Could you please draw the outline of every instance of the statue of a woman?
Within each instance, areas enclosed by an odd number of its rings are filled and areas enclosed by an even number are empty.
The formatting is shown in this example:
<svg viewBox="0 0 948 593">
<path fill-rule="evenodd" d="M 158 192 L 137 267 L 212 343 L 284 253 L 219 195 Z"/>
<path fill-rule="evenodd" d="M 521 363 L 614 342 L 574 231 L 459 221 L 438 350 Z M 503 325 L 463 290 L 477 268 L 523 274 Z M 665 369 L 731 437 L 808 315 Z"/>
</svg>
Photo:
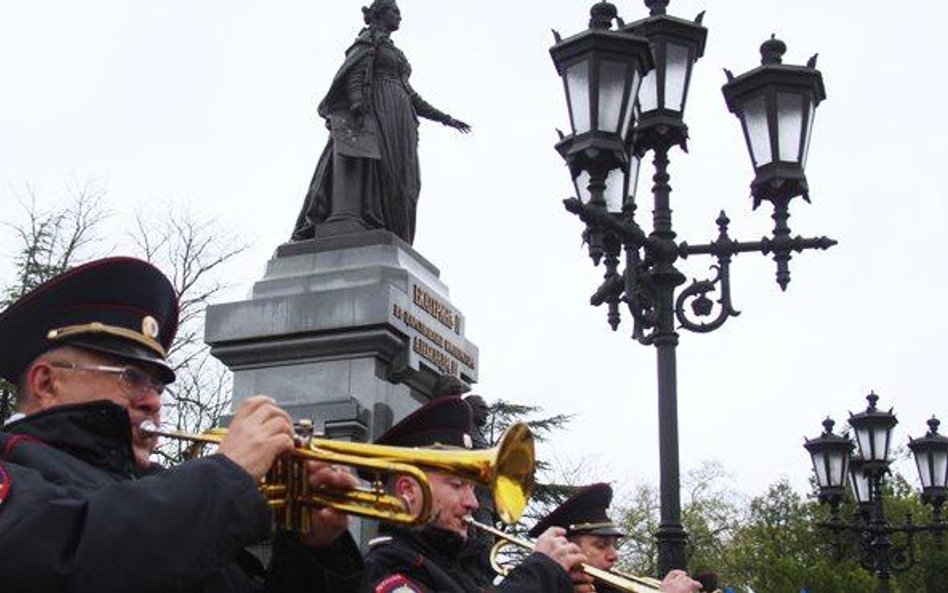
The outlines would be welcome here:
<svg viewBox="0 0 948 593">
<path fill-rule="evenodd" d="M 390 34 L 399 28 L 401 15 L 395 0 L 374 0 L 370 7 L 362 9 L 366 26 L 346 53 L 345 61 L 334 78 L 327 94 L 318 107 L 318 114 L 326 119 L 331 136 L 319 160 L 292 236 L 292 240 L 305 240 L 324 233 L 328 235 L 378 228 L 389 230 L 410 244 L 414 239 L 417 200 L 421 189 L 417 148 L 418 136 L 418 116 L 433 120 L 466 133 L 471 127 L 438 110 L 423 100 L 408 83 L 411 67 L 405 56 L 391 41 Z"/>
</svg>

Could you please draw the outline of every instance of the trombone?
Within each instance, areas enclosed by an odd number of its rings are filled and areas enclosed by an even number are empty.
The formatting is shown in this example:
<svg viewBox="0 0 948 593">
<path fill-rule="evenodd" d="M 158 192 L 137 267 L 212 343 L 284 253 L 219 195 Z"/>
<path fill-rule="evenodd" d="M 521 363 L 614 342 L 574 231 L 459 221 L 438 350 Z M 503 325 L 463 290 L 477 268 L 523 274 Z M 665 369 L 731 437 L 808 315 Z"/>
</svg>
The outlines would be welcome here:
<svg viewBox="0 0 948 593">
<path fill-rule="evenodd" d="M 639 576 L 613 570 L 603 570 L 584 563 L 580 565 L 583 573 L 600 582 L 605 583 L 617 589 L 631 593 L 654 593 L 658 591 L 661 583 L 658 579 Z M 502 576 L 506 576 L 509 571 L 497 558 L 501 548 L 508 546 L 515 546 L 532 552 L 535 546 L 534 542 L 512 535 L 467 516 L 466 520 L 468 524 L 476 528 L 487 532 L 500 539 L 490 550 L 490 562 L 493 570 Z"/>
<path fill-rule="evenodd" d="M 490 486 L 498 512 L 505 523 L 516 523 L 526 506 L 534 486 L 535 455 L 533 434 L 525 423 L 516 423 L 509 427 L 494 448 L 484 450 L 413 448 L 340 441 L 309 436 L 299 437 L 297 445 L 292 451 L 278 457 L 261 482 L 260 489 L 274 512 L 274 523 L 287 529 L 306 532 L 309 528 L 309 514 L 304 510 L 313 507 L 329 507 L 344 513 L 409 526 L 424 524 L 432 520 L 432 493 L 425 470 L 440 471 Z M 312 489 L 308 483 L 305 462 L 311 460 L 347 466 L 375 474 L 370 486 L 346 490 L 326 488 Z M 407 475 L 418 483 L 422 492 L 422 505 L 418 512 L 412 513 L 402 499 L 385 491 L 383 475 Z M 177 431 L 147 430 L 150 434 L 194 443 L 192 450 L 198 452 L 202 444 L 219 444 L 227 433 L 227 429 L 215 428 L 200 434 Z"/>
</svg>

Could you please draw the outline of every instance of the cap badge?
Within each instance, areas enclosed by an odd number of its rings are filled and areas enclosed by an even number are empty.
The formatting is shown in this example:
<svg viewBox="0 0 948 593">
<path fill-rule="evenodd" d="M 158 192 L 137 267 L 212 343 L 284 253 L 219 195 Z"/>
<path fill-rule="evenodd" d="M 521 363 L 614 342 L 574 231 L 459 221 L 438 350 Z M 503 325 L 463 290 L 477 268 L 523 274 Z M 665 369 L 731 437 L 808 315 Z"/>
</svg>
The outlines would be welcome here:
<svg viewBox="0 0 948 593">
<path fill-rule="evenodd" d="M 156 319 L 149 315 L 142 318 L 142 334 L 153 339 L 157 338 L 159 331 L 159 325 Z"/>
<path fill-rule="evenodd" d="M 464 447 L 468 449 L 472 449 L 473 447 L 473 442 L 472 438 L 469 434 L 465 433 L 463 435 L 463 443 Z"/>
</svg>

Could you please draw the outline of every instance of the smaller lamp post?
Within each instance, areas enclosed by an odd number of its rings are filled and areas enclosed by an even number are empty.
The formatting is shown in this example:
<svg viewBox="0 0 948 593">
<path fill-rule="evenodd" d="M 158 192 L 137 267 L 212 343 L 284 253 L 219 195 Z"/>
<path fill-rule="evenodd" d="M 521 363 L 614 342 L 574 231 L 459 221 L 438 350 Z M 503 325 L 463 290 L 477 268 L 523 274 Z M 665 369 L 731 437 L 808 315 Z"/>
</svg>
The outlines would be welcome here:
<svg viewBox="0 0 948 593">
<path fill-rule="evenodd" d="M 903 525 L 894 525 L 888 522 L 884 514 L 883 493 L 886 476 L 890 471 L 892 432 L 898 421 L 891 410 L 883 411 L 877 408 L 878 395 L 871 393 L 866 397 L 869 404 L 865 411 L 850 415 L 849 424 L 855 433 L 858 454 L 852 455 L 854 447 L 847 434 L 840 436 L 833 433 L 834 422 L 828 418 L 823 422 L 824 432 L 817 438 L 805 440 L 804 446 L 811 455 L 819 488 L 819 501 L 831 506 L 831 520 L 819 525 L 837 533 L 851 532 L 859 536 L 860 564 L 878 577 L 880 593 L 889 593 L 889 578 L 893 572 L 906 570 L 915 564 L 915 533 L 934 532 L 939 549 L 943 544 L 943 533 L 948 527 L 942 518 L 942 508 L 948 494 L 948 438 L 937 433 L 939 421 L 933 417 L 928 423 L 929 431 L 923 438 L 910 439 L 909 446 L 914 455 L 923 489 L 920 500 L 933 507 L 933 520 L 926 524 L 914 524 L 909 516 Z M 858 504 L 858 512 L 851 522 L 842 519 L 839 510 L 845 494 L 844 487 L 847 466 L 849 470 L 854 498 Z M 894 535 L 904 536 L 904 543 L 896 544 L 890 538 Z"/>
<path fill-rule="evenodd" d="M 852 443 L 846 435 L 841 436 L 834 434 L 832 430 L 835 424 L 832 419 L 826 418 L 823 422 L 824 431 L 818 438 L 807 440 L 804 446 L 810 452 L 820 489 L 820 498 L 821 502 L 837 504 L 842 501 L 845 493 L 845 483 L 850 461 L 850 455 L 854 447 Z"/>
</svg>

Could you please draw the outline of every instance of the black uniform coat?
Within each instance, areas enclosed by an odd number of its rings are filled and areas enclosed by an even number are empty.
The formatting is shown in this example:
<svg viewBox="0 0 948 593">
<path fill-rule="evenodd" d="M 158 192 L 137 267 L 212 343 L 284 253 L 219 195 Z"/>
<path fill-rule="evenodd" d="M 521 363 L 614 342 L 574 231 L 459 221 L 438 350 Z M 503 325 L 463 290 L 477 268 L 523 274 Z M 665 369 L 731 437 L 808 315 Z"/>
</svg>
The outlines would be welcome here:
<svg viewBox="0 0 948 593">
<path fill-rule="evenodd" d="M 428 528 L 418 532 L 390 529 L 389 534 L 373 541 L 365 557 L 367 582 L 364 593 L 407 593 L 412 592 L 435 593 L 478 593 L 485 590 L 460 568 L 458 560 L 465 541 L 452 532 L 436 528 Z M 533 553 L 506 577 L 501 584 L 486 590 L 498 593 L 569 593 L 573 590 L 570 576 L 545 554 Z"/>
<path fill-rule="evenodd" d="M 293 534 L 278 534 L 273 543 L 273 563 L 268 570 L 244 548 L 267 538 L 270 532 L 270 510 L 251 476 L 223 455 L 213 455 L 168 469 L 137 474 L 131 447 L 128 415 L 121 407 L 107 401 L 55 408 L 11 423 L 0 434 L 0 590 L 4 593 L 33 593 L 60 592 L 103 593 L 189 592 L 220 593 L 268 591 L 345 593 L 357 591 L 362 559 L 348 534 L 317 555 L 301 544 Z"/>
</svg>

